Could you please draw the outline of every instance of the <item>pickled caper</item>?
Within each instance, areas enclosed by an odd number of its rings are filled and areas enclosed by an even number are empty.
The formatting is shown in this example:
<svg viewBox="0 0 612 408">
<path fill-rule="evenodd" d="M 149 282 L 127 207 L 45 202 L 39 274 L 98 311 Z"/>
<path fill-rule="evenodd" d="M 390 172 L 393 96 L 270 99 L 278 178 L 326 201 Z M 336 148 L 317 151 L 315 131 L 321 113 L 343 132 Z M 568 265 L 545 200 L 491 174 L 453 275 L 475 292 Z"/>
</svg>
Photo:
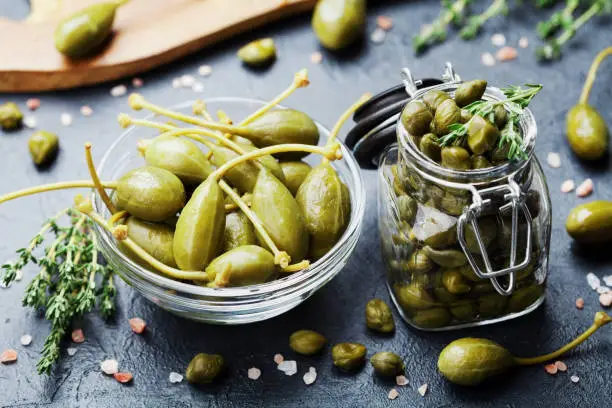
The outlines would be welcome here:
<svg viewBox="0 0 612 408">
<path fill-rule="evenodd" d="M 367 351 L 366 347 L 364 345 L 357 343 L 341 343 L 335 345 L 332 349 L 332 354 L 333 364 L 340 369 L 351 371 L 360 367 L 364 364 Z"/>
<path fill-rule="evenodd" d="M 436 90 L 431 90 L 423 95 L 423 100 L 428 107 L 429 107 L 432 112 L 435 112 L 439 105 L 446 100 L 451 99 L 451 96 L 447 93 L 442 91 Z"/>
<path fill-rule="evenodd" d="M 457 269 L 445 269 L 442 273 L 442 282 L 445 288 L 449 293 L 454 294 L 464 294 L 470 292 L 471 288 L 468 282 L 464 277 L 462 273 Z"/>
<path fill-rule="evenodd" d="M 442 148 L 441 153 L 441 162 L 442 166 L 453 169 L 458 170 L 467 170 L 471 169 L 471 158 L 469 152 L 465 149 L 461 147 L 455 146 L 450 146 Z"/>
<path fill-rule="evenodd" d="M 199 353 L 191 361 L 186 371 L 186 376 L 187 381 L 193 384 L 207 384 L 213 382 L 219 375 L 222 371 L 224 366 L 224 360 L 222 356 L 218 355 L 209 355 L 211 354 Z"/>
<path fill-rule="evenodd" d="M 376 373 L 382 376 L 396 376 L 404 370 L 404 364 L 400 356 L 394 353 L 390 352 L 378 352 L 371 357 L 370 361 Z"/>
<path fill-rule="evenodd" d="M 417 311 L 412 318 L 412 320 L 416 326 L 424 328 L 436 328 L 446 326 L 450 322 L 451 318 L 449 311 L 445 308 L 438 307 L 430 309 Z"/>
<path fill-rule="evenodd" d="M 47 164 L 54 160 L 57 155 L 59 147 L 59 140 L 57 135 L 53 133 L 45 131 L 37 131 L 31 135 L 28 141 L 28 148 L 33 161 L 38 166 Z"/>
<path fill-rule="evenodd" d="M 237 54 L 238 58 L 246 64 L 253 66 L 263 66 L 272 62 L 276 57 L 276 48 L 273 39 L 269 38 L 265 38 L 251 42 L 240 48 Z"/>
<path fill-rule="evenodd" d="M 367 303 L 365 312 L 366 318 L 366 323 L 368 328 L 382 333 L 389 333 L 394 330 L 395 326 L 391 310 L 387 304 L 381 299 L 372 299 Z"/>
<path fill-rule="evenodd" d="M 438 162 L 441 160 L 441 147 L 438 142 L 436 136 L 432 133 L 427 133 L 420 139 L 419 144 L 419 150 L 426 156 L 432 160 Z"/>
<path fill-rule="evenodd" d="M 3 130 L 14 130 L 21 127 L 23 119 L 23 115 L 18 106 L 13 102 L 6 102 L 0 106 L 0 127 Z"/>
<path fill-rule="evenodd" d="M 413 100 L 407 104 L 407 105 L 402 112 L 401 117 L 401 121 L 407 131 L 414 136 L 421 136 L 429 131 L 431 122 L 433 117 L 428 107 L 422 102 L 417 100 Z"/>
<path fill-rule="evenodd" d="M 487 81 L 483 80 L 473 80 L 465 82 L 458 86 L 455 92 L 455 101 L 459 107 L 463 107 L 468 105 L 473 102 L 480 100 L 484 94 L 487 86 Z"/>
<path fill-rule="evenodd" d="M 456 123 L 460 122 L 461 118 L 461 111 L 453 99 L 449 99 L 445 100 L 437 107 L 432 124 L 436 134 L 440 136 L 446 135 L 450 131 L 449 126 Z"/>
<path fill-rule="evenodd" d="M 313 355 L 319 353 L 325 345 L 327 341 L 324 336 L 314 331 L 308 330 L 300 330 L 295 332 L 290 336 L 289 343 L 291 349 L 300 354 L 305 355 Z"/>
</svg>

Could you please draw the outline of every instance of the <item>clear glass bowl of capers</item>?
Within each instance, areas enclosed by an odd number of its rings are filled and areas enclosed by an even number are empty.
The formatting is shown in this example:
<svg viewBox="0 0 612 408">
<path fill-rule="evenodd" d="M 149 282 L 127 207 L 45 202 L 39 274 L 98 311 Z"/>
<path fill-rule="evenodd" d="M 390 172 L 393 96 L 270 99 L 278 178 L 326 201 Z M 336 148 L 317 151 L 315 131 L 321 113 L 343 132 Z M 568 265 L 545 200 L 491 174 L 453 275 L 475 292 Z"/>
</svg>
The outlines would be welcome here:
<svg viewBox="0 0 612 408">
<path fill-rule="evenodd" d="M 361 231 L 365 200 L 365 192 L 358 165 L 348 149 L 341 144 L 343 159 L 334 161 L 331 165 L 348 188 L 351 204 L 350 219 L 342 236 L 330 250 L 305 269 L 261 283 L 236 287 L 209 287 L 188 281 L 171 279 L 147 266 L 123 249 L 106 229 L 96 226 L 100 250 L 124 281 L 158 306 L 175 314 L 194 320 L 218 324 L 241 324 L 265 320 L 290 310 L 305 300 L 337 275 L 347 262 L 354 249 Z M 129 171 L 144 164 L 137 148 L 139 141 L 160 135 L 158 130 L 139 127 L 131 127 L 117 139 L 104 156 L 97 171 L 103 180 L 114 180 Z M 244 118 L 265 104 L 263 101 L 229 97 L 205 100 L 206 107 L 211 112 L 223 111 L 233 118 Z M 99 196 L 95 195 L 93 199 L 94 209 L 107 218 L 110 214 Z M 193 101 L 169 108 L 173 111 L 190 115 L 193 105 Z M 320 146 L 325 144 L 329 131 L 317 122 L 320 138 Z M 313 166 L 321 162 L 321 156 L 310 155 L 302 160 Z M 161 123 L 165 122 L 164 118 L 152 115 L 146 119 Z"/>
<path fill-rule="evenodd" d="M 433 331 L 455 329 L 503 321 L 526 314 L 538 307 L 544 300 L 551 229 L 551 209 L 549 193 L 541 167 L 533 152 L 537 129 L 533 114 L 526 108 L 514 117 L 513 131 L 521 137 L 522 158 L 510 160 L 492 144 L 482 149 L 482 131 L 473 137 L 470 127 L 467 136 L 445 146 L 438 143 L 450 130 L 439 132 L 440 122 L 437 118 L 448 113 L 440 111 L 441 101 L 451 99 L 442 109 L 460 109 L 471 101 L 459 101 L 458 93 L 465 97 L 459 80 L 418 91 L 404 110 L 397 124 L 398 143 L 390 147 L 380 160 L 378 210 L 382 252 L 387 271 L 388 288 L 395 305 L 406 322 L 419 329 Z M 507 98 L 503 91 L 484 84 L 476 99 L 497 102 Z M 505 132 L 504 123 L 496 123 L 492 114 L 486 126 L 493 125 L 492 132 Z M 469 124 L 469 117 L 458 121 Z"/>
</svg>

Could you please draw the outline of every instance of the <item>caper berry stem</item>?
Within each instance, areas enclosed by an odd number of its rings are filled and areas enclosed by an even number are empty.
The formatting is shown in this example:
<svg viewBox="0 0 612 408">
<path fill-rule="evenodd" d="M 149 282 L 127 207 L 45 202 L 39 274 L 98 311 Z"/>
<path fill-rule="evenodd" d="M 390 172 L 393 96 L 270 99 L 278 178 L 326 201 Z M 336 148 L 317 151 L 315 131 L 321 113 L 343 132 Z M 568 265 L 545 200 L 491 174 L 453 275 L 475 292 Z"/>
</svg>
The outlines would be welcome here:
<svg viewBox="0 0 612 408">
<path fill-rule="evenodd" d="M 596 313 L 593 324 L 584 332 L 572 341 L 554 352 L 541 356 L 529 358 L 514 358 L 515 364 L 520 365 L 531 365 L 540 364 L 550 360 L 552 360 L 562 355 L 571 350 L 586 340 L 600 328 L 605 325 L 611 322 L 612 318 L 605 312 L 601 311 Z"/>
<path fill-rule="evenodd" d="M 596 78 L 597 72 L 600 65 L 608 56 L 612 55 L 612 46 L 606 48 L 599 52 L 593 61 L 590 68 L 582 90 L 580 98 L 578 103 L 584 104 L 588 103 L 588 101 L 592 87 Z"/>
<path fill-rule="evenodd" d="M 253 159 L 268 155 L 291 152 L 304 152 L 322 155 L 329 160 L 338 160 L 342 158 L 342 153 L 339 147 L 341 146 L 337 143 L 334 143 L 329 146 L 324 147 L 302 144 L 283 144 L 271 146 L 251 151 L 225 163 L 216 170 L 209 176 L 216 180 L 222 178 L 225 173 L 237 165 Z"/>
<path fill-rule="evenodd" d="M 92 155 L 91 150 L 92 146 L 89 142 L 85 144 L 85 154 L 87 166 L 92 180 L 94 184 L 96 190 L 109 211 L 113 214 L 117 211 L 110 198 L 102 185 L 94 164 Z"/>
<path fill-rule="evenodd" d="M 60 182 L 41 185 L 16 191 L 0 196 L 0 204 L 19 198 L 40 193 L 51 191 L 75 188 L 94 188 L 96 187 L 92 180 L 76 180 L 72 181 Z M 101 184 L 104 188 L 113 189 L 117 187 L 117 181 L 108 181 L 106 182 L 101 182 Z"/>
<path fill-rule="evenodd" d="M 328 146 L 334 143 L 340 130 L 345 123 L 354 112 L 358 109 L 367 101 L 372 97 L 372 93 L 365 93 L 354 103 L 350 107 L 344 111 L 335 124 L 331 131 L 325 146 Z M 323 163 L 327 163 L 328 161 L 325 157 L 322 160 Z"/>
<path fill-rule="evenodd" d="M 172 278 L 185 280 L 208 281 L 208 275 L 202 271 L 184 271 L 167 266 L 153 257 L 136 243 L 128 237 L 126 237 L 120 241 L 139 257 L 159 272 L 160 272 Z M 89 211 L 81 206 L 80 205 L 79 211 L 83 212 L 99 225 L 110 233 L 114 235 L 114 231 L 115 227 L 114 223 L 107 222 L 102 216 L 93 210 Z M 111 220 L 119 220 L 124 214 L 121 212 Z"/>
<path fill-rule="evenodd" d="M 265 243 L 275 256 L 275 263 L 285 269 L 290 266 L 291 258 L 285 251 L 280 251 L 269 235 L 260 220 L 247 204 L 224 180 L 220 180 L 219 185 L 221 188 L 230 198 L 243 212 L 251 222 L 256 230 L 261 236 Z"/>
<path fill-rule="evenodd" d="M 296 90 L 307 86 L 311 83 L 308 78 L 308 69 L 302 69 L 295 74 L 291 85 L 281 93 L 244 119 L 239 124 L 239 126 L 244 126 L 251 123 L 273 108 L 291 95 Z"/>
</svg>

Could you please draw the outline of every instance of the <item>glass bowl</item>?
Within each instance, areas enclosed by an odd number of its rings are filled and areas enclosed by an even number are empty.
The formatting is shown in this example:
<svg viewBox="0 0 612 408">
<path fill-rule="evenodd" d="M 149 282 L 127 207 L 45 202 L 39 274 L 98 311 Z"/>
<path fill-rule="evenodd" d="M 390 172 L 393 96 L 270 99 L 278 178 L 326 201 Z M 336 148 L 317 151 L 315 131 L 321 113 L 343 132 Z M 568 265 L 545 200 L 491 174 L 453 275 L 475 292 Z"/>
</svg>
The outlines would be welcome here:
<svg viewBox="0 0 612 408">
<path fill-rule="evenodd" d="M 361 231 L 365 205 L 365 191 L 358 164 L 347 148 L 342 144 L 343 159 L 332 164 L 350 190 L 352 207 L 350 222 L 344 234 L 331 251 L 304 270 L 267 283 L 235 288 L 209 288 L 173 280 L 136 263 L 119 250 L 113 237 L 98 225 L 95 230 L 100 242 L 99 247 L 107 262 L 112 265 L 122 279 L 148 299 L 169 312 L 194 320 L 219 324 L 242 324 L 264 320 L 281 314 L 297 306 L 337 275 L 347 262 L 355 247 Z M 159 133 L 155 129 L 131 127 L 118 138 L 104 155 L 98 170 L 102 180 L 115 180 L 128 170 L 144 165 L 144 159 L 138 154 L 137 143 L 140 139 L 153 137 Z M 243 118 L 265 104 L 263 100 L 228 97 L 205 100 L 209 112 L 225 111 L 234 120 Z M 99 197 L 95 196 L 93 200 L 94 209 L 107 218 L 109 213 Z M 192 101 L 171 107 L 175 111 L 191 114 Z M 326 142 L 329 131 L 317 122 L 320 133 L 320 145 Z M 312 165 L 321 161 L 320 156 L 311 155 L 304 159 Z M 147 119 L 162 121 L 166 119 L 152 115 Z"/>
</svg>

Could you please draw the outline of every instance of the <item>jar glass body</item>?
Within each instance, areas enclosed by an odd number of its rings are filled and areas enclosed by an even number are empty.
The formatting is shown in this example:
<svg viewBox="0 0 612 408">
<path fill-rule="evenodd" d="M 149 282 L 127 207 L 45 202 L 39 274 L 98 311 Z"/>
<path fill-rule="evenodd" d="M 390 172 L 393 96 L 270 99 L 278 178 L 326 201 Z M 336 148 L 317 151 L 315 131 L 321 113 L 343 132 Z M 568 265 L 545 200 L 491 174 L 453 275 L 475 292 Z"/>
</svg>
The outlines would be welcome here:
<svg viewBox="0 0 612 408">
<path fill-rule="evenodd" d="M 387 271 L 387 283 L 392 298 L 403 319 L 414 327 L 425 330 L 446 330 L 487 324 L 510 319 L 526 314 L 538 307 L 544 301 L 551 228 L 551 209 L 549 193 L 541 167 L 532 152 L 533 142 L 537 132 L 530 112 L 521 123 L 523 134 L 529 137 L 529 159 L 521 163 L 511 163 L 484 170 L 458 171 L 442 168 L 418 151 L 406 130 L 398 123 L 398 145 L 392 146 L 382 158 L 379 170 L 378 210 L 382 252 Z M 523 267 L 509 274 L 498 275 L 495 282 L 488 278 L 479 277 L 468 258 L 472 258 L 480 272 L 487 270 L 481 248 L 475 236 L 479 234 L 490 265 L 490 270 L 499 271 L 522 262 Z M 510 183 L 516 186 L 528 214 L 513 212 L 510 206 L 507 191 L 502 188 Z M 476 207 L 477 217 L 473 217 L 479 233 L 474 233 L 473 224 L 458 228 L 465 213 Z M 513 217 L 516 217 L 515 258 L 511 263 Z M 497 290 L 494 283 L 503 288 L 513 288 L 504 294 Z M 484 99 L 499 97 L 494 90 Z M 459 229 L 464 236 L 461 246 Z"/>
</svg>

